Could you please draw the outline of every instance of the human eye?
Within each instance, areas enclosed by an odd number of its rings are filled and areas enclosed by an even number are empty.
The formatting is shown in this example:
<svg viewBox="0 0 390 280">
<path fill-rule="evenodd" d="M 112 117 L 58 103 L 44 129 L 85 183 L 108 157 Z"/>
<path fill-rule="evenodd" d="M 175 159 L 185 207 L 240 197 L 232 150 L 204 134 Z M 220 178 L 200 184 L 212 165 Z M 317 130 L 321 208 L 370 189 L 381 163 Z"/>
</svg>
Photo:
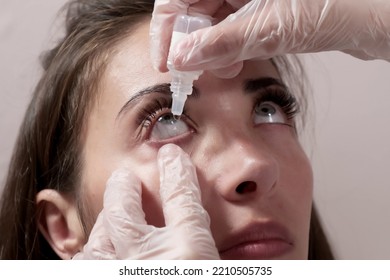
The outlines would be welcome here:
<svg viewBox="0 0 390 280">
<path fill-rule="evenodd" d="M 183 119 L 179 119 L 175 117 L 172 113 L 167 113 L 157 118 L 151 130 L 150 137 L 151 140 L 165 140 L 169 139 L 174 138 L 187 133 L 191 131 L 187 124 L 185 123 Z"/>
<path fill-rule="evenodd" d="M 298 104 L 294 96 L 290 94 L 287 90 L 281 89 L 270 88 L 263 92 L 257 100 L 254 109 L 254 124 L 282 124 L 286 125 L 293 126 L 293 120 L 296 115 L 299 111 Z"/>
<path fill-rule="evenodd" d="M 189 124 L 190 120 L 186 116 L 184 111 L 180 118 L 174 116 L 171 112 L 171 100 L 165 99 L 164 98 L 160 100 L 157 99 L 146 105 L 141 111 L 138 119 L 139 129 L 138 137 L 147 140 L 155 142 L 174 141 L 188 134 L 193 132 L 193 130 Z"/>
</svg>

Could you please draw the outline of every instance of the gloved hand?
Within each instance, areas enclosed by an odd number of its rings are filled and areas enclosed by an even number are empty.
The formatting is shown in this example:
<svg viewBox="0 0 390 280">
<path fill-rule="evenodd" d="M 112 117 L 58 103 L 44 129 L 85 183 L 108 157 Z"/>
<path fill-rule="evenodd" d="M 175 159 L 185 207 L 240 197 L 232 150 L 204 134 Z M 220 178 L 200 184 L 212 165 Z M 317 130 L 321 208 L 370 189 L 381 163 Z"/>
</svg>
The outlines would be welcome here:
<svg viewBox="0 0 390 280">
<path fill-rule="evenodd" d="M 390 60 L 390 1 L 385 0 L 253 0 L 226 0 L 222 2 L 216 1 L 225 11 L 229 10 L 228 5 L 233 12 L 213 27 L 196 31 L 178 44 L 173 55 L 173 64 L 177 70 L 221 69 L 234 66 L 237 75 L 243 64 L 236 65 L 244 60 L 255 58 L 264 59 L 288 53 L 303 53 L 336 50 L 342 51 L 363 59 L 371 59 L 378 58 Z M 151 27 L 152 58 L 156 67 L 161 71 L 166 71 L 167 50 L 170 43 L 170 35 L 172 31 L 172 18 L 179 13 L 185 13 L 193 7 L 202 5 L 205 11 L 208 1 L 164 0 L 156 0 Z M 206 15 L 215 15 L 215 9 L 209 9 Z M 216 19 L 221 20 L 217 14 Z"/>
<path fill-rule="evenodd" d="M 141 182 L 126 169 L 122 169 L 115 171 L 108 181 L 104 197 L 104 206 L 90 235 L 89 239 L 82 252 L 75 255 L 73 259 L 220 259 L 209 226 L 209 216 L 202 206 L 201 197 L 195 170 L 188 156 L 177 146 L 170 144 L 161 148 L 158 155 L 158 162 L 160 173 L 160 192 L 166 227 L 158 228 L 146 223 L 141 201 Z"/>
<path fill-rule="evenodd" d="M 151 24 L 150 29 L 151 53 L 152 62 L 155 68 L 164 72 L 168 71 L 166 64 L 168 55 L 173 27 L 176 16 L 180 14 L 197 15 L 205 16 L 211 18 L 226 5 L 225 0 L 214 0 L 210 1 L 196 0 L 155 0 L 155 2 Z"/>
</svg>

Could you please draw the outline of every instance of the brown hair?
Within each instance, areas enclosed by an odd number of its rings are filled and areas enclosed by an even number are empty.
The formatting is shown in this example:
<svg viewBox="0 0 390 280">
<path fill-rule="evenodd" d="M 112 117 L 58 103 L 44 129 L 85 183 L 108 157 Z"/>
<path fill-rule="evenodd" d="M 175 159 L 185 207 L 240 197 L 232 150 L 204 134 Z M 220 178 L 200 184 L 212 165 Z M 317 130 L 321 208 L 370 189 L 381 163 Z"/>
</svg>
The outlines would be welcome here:
<svg viewBox="0 0 390 280">
<path fill-rule="evenodd" d="M 82 167 L 82 142 L 84 121 L 96 96 L 98 81 L 105 69 L 113 46 L 130 33 L 143 18 L 150 17 L 153 9 L 154 1 L 142 0 L 81 0 L 69 2 L 66 6 L 66 34 L 56 47 L 44 56 L 42 62 L 44 72 L 35 90 L 21 127 L 9 169 L 0 206 L 0 259 L 52 259 L 58 258 L 39 231 L 37 225 L 37 218 L 40 214 L 35 201 L 36 194 L 43 189 L 51 188 L 63 193 L 68 193 L 77 201 Z M 329 247 L 324 234 L 321 239 L 316 241 Z M 277 63 L 275 64 L 284 68 L 290 63 Z M 79 202 L 80 213 L 84 212 Z M 311 245 L 312 248 L 324 248 Z M 317 221 L 316 214 L 312 218 Z M 289 73 L 292 69 L 285 69 Z M 322 255 L 315 253 L 317 257 Z M 80 214 L 80 219 L 84 222 Z"/>
</svg>

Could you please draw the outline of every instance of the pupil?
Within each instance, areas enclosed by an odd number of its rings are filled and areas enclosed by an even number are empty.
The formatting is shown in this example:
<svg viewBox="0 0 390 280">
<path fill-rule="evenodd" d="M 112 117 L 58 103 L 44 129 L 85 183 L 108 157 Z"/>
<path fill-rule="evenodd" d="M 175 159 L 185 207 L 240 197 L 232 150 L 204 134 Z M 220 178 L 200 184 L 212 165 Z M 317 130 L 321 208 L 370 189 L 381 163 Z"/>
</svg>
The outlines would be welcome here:
<svg viewBox="0 0 390 280">
<path fill-rule="evenodd" d="M 170 124 L 174 124 L 176 121 L 172 114 L 168 114 L 161 116 L 158 120 L 158 122 L 166 123 Z"/>
<path fill-rule="evenodd" d="M 268 104 L 263 104 L 262 106 L 261 104 L 260 110 L 259 110 L 261 114 L 269 116 L 275 114 L 276 111 L 275 108 Z"/>
<path fill-rule="evenodd" d="M 264 113 L 268 113 L 269 111 L 269 109 L 267 108 L 263 108 L 262 111 Z"/>
</svg>

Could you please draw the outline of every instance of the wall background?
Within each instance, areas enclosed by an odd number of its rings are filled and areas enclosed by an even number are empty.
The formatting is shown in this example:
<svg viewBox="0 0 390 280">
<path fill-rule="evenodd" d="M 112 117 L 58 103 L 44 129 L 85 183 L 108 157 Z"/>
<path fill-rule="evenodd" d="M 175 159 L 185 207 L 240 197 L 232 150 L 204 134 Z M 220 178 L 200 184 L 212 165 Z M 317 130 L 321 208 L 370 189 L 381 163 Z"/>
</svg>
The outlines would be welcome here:
<svg viewBox="0 0 390 280">
<path fill-rule="evenodd" d="M 343 259 L 390 259 L 390 132 L 390 63 L 379 61 L 364 62 L 344 54 L 333 52 L 303 56 L 312 85 L 316 112 L 314 123 L 315 136 L 309 136 L 307 148 L 312 159 L 315 176 L 315 199 L 338 258 Z M 38 58 L 41 51 L 46 50 L 58 36 L 56 14 L 66 0 L 37 0 L 33 1 L 17 0 L 12 1 L 0 0 L 0 110 L 0 190 L 3 183 L 6 170 L 17 133 L 32 91 L 40 73 Z"/>
</svg>

